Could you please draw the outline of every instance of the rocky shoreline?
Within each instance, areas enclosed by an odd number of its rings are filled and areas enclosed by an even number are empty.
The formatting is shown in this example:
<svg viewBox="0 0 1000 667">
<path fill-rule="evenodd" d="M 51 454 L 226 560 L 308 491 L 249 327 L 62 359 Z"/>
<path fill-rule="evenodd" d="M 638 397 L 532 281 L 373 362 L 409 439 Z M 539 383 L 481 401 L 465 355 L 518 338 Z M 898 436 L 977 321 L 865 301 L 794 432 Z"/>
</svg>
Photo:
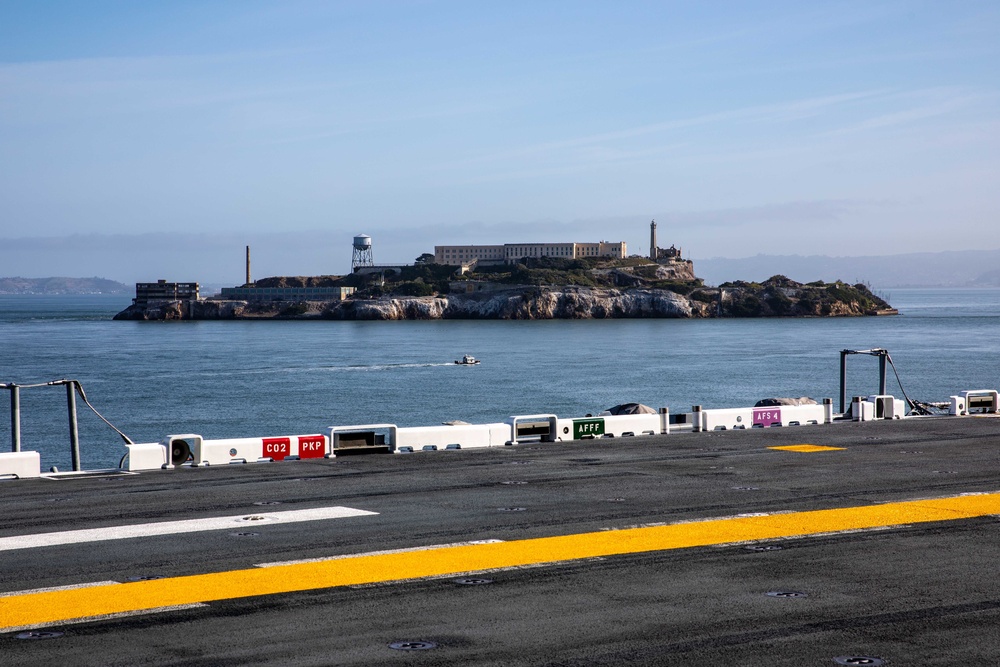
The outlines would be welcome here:
<svg viewBox="0 0 1000 667">
<path fill-rule="evenodd" d="M 243 301 L 212 298 L 195 301 L 157 301 L 142 307 L 132 305 L 114 317 L 119 320 L 215 320 L 246 319 L 413 320 L 474 319 L 515 320 L 564 319 L 761 317 L 828 317 L 896 314 L 892 307 L 862 285 L 851 286 L 841 283 L 803 285 L 778 276 L 764 283 L 735 283 L 713 288 L 697 288 L 685 294 L 665 289 L 635 288 L 615 289 L 572 286 L 518 286 L 481 292 L 455 293 L 433 296 L 385 296 L 374 298 L 353 298 L 340 301 Z"/>
</svg>

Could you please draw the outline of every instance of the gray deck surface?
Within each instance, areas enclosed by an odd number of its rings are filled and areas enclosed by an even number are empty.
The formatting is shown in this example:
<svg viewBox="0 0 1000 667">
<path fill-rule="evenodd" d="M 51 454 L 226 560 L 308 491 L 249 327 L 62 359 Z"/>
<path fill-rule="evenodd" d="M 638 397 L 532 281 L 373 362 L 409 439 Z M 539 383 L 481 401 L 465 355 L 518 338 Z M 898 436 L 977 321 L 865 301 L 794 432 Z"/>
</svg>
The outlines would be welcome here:
<svg viewBox="0 0 1000 667">
<path fill-rule="evenodd" d="M 213 602 L 199 608 L 50 627 L 63 635 L 52 639 L 17 639 L 18 632 L 0 633 L 0 664 L 5 665 L 656 665 L 834 665 L 837 657 L 870 656 L 894 665 L 1000 665 L 1000 524 L 996 516 L 764 542 L 781 549 L 755 550 L 736 544 L 610 557 L 483 573 L 492 583 L 465 586 L 451 577 L 309 591 Z M 159 471 L 135 475 L 0 483 L 0 537 L 76 529 L 340 505 L 379 513 L 371 516 L 0 552 L 0 592 L 157 576 L 169 577 L 248 568 L 260 563 L 491 539 L 514 540 L 753 513 L 838 508 L 1000 490 L 1000 418 L 940 418 L 520 445 L 502 448 Z M 808 453 L 774 451 L 767 447 L 801 443 L 845 447 L 845 451 Z M 396 650 L 389 645 L 401 641 L 436 643 L 426 650 Z M 806 597 L 768 597 L 773 591 L 801 591 Z"/>
</svg>

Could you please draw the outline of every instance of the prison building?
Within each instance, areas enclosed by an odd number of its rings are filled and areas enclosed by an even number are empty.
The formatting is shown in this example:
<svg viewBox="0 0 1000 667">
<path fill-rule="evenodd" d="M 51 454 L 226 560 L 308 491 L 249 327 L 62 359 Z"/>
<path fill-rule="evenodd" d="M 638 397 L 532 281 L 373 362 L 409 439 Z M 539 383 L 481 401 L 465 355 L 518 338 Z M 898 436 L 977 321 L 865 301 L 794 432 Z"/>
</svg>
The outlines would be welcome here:
<svg viewBox="0 0 1000 667">
<path fill-rule="evenodd" d="M 576 259 L 592 257 L 626 258 L 627 254 L 625 242 L 613 243 L 602 241 L 598 243 L 517 243 L 498 245 L 449 245 L 435 246 L 435 263 L 439 264 L 459 266 L 475 262 L 482 264 L 492 264 L 515 263 L 524 258 L 547 258 Z"/>
</svg>

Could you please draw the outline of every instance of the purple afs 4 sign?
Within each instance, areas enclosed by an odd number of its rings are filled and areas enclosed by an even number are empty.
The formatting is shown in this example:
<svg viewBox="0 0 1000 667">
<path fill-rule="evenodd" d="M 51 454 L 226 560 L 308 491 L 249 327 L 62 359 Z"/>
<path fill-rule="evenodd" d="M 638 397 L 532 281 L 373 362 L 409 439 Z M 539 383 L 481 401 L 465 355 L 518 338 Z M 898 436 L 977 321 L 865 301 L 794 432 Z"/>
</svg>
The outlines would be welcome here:
<svg viewBox="0 0 1000 667">
<path fill-rule="evenodd" d="M 780 408 L 768 407 L 770 408 L 754 408 L 752 414 L 752 424 L 755 426 L 769 427 L 775 424 L 781 424 L 781 412 Z"/>
</svg>

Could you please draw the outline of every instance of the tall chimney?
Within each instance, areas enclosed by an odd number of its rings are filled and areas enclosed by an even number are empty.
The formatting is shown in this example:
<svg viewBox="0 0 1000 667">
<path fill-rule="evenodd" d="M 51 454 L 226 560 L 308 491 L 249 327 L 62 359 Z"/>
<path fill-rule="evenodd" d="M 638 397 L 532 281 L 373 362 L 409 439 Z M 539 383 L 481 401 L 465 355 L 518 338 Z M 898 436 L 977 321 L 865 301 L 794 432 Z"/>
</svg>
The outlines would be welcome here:
<svg viewBox="0 0 1000 667">
<path fill-rule="evenodd" d="M 251 282 L 251 268 L 250 247 L 248 244 L 246 247 L 246 280 L 245 284 L 250 286 Z"/>
<path fill-rule="evenodd" d="M 656 225 L 655 221 L 651 221 L 650 230 L 650 245 L 649 258 L 655 262 L 658 258 L 657 244 L 656 233 Z"/>
</svg>

